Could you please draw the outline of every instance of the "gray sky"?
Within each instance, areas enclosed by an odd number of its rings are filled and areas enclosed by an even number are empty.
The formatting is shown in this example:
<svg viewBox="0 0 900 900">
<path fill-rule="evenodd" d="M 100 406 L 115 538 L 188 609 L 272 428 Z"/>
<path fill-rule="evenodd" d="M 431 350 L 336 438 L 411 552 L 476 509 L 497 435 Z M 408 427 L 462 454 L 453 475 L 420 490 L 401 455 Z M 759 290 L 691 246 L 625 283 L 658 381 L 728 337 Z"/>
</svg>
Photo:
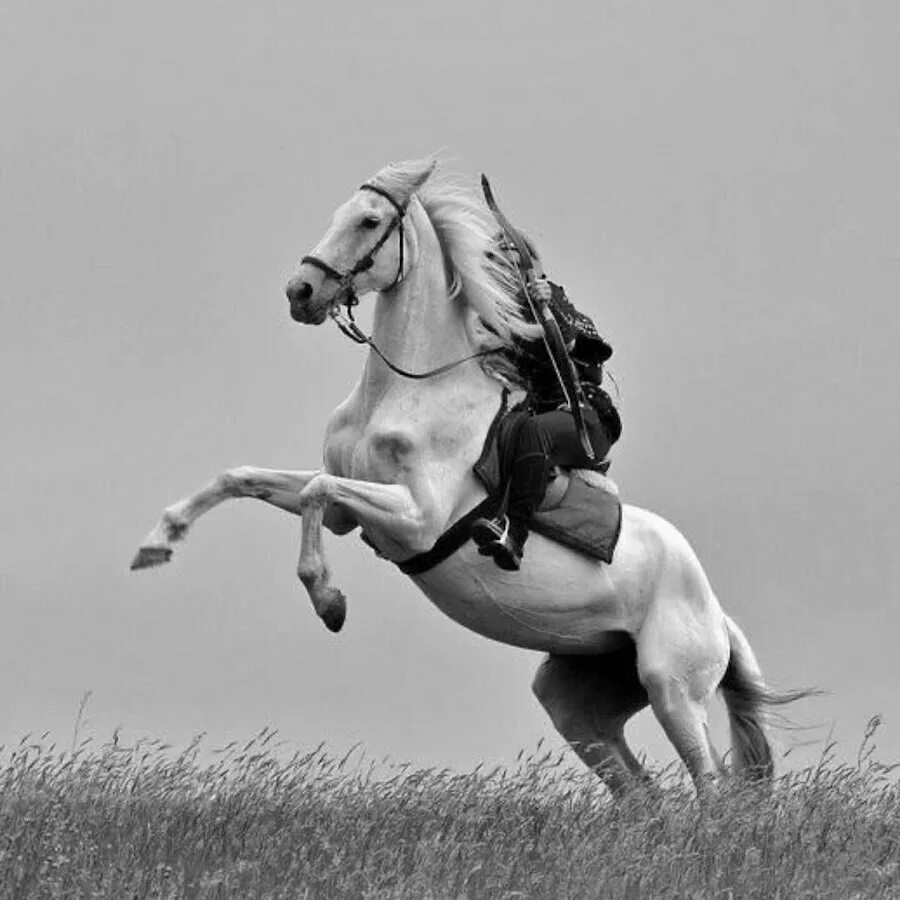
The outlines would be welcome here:
<svg viewBox="0 0 900 900">
<path fill-rule="evenodd" d="M 95 691 L 88 713 L 95 733 L 153 734 L 177 742 L 204 730 L 218 743 L 270 724 L 299 745 L 365 743 L 371 753 L 442 766 L 510 760 L 553 730 L 528 690 L 537 655 L 489 643 L 445 619 L 400 575 L 353 538 L 328 541 L 335 579 L 350 598 L 348 626 L 337 638 L 325 632 L 294 575 L 300 523 L 257 503 L 232 504 L 202 521 L 172 567 L 131 575 L 128 560 L 163 507 L 231 465 L 313 468 L 328 414 L 349 391 L 364 360 L 330 325 L 315 331 L 290 322 L 281 289 L 296 260 L 319 239 L 338 204 L 385 162 L 442 150 L 450 170 L 489 174 L 508 213 L 537 239 L 549 269 L 612 342 L 625 431 L 611 470 L 626 499 L 675 521 L 695 546 L 726 609 L 742 624 L 774 684 L 822 687 L 829 695 L 800 709 L 801 720 L 831 727 L 849 757 L 869 716 L 882 713 L 881 756 L 900 757 L 900 602 L 900 426 L 897 419 L 900 234 L 896 163 L 900 155 L 900 68 L 895 4 L 690 2 L 458 3 L 29 3 L 7 0 L 0 11 L 0 430 L 0 611 L 0 742 L 46 728 L 67 739 L 82 692 Z M 668 759 L 658 726 L 644 713 L 630 730 L 637 749 Z"/>
</svg>

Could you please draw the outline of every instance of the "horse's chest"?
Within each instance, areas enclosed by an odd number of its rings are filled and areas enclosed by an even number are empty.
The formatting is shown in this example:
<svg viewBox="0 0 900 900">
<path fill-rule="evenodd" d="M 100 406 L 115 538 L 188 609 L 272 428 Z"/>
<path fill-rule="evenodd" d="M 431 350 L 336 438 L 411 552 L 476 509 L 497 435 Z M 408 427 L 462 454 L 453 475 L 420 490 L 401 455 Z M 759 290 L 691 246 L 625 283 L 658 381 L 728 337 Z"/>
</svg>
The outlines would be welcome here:
<svg viewBox="0 0 900 900">
<path fill-rule="evenodd" d="M 466 430 L 431 417 L 425 420 L 409 420 L 390 415 L 385 415 L 362 419 L 351 419 L 339 425 L 328 437 L 324 449 L 328 470 L 345 477 L 371 481 L 408 483 L 415 473 L 429 464 L 458 457 L 464 450 Z"/>
</svg>

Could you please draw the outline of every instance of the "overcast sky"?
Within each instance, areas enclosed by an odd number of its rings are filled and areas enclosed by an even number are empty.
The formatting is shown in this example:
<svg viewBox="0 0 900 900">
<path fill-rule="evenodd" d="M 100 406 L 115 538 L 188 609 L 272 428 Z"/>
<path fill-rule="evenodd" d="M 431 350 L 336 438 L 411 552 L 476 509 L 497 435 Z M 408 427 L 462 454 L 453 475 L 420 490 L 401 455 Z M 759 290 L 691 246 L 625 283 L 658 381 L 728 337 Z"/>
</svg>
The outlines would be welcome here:
<svg viewBox="0 0 900 900">
<path fill-rule="evenodd" d="M 0 742 L 47 729 L 66 741 L 83 691 L 94 691 L 88 713 L 94 734 L 156 735 L 178 743 L 203 730 L 220 743 L 269 725 L 300 746 L 364 744 L 373 755 L 457 767 L 512 759 L 554 731 L 528 690 L 538 655 L 487 642 L 442 617 L 410 583 L 353 537 L 328 540 L 334 576 L 349 598 L 348 626 L 338 637 L 325 632 L 295 576 L 300 522 L 258 503 L 235 503 L 204 519 L 168 569 L 131 574 L 127 563 L 163 507 L 232 465 L 315 468 L 327 417 L 349 391 L 364 361 L 360 351 L 328 324 L 316 330 L 290 321 L 281 285 L 358 183 L 387 162 L 442 150 L 446 168 L 472 177 L 487 171 L 508 214 L 537 239 L 548 269 L 612 342 L 624 429 L 611 470 L 626 499 L 672 519 L 695 546 L 727 611 L 740 622 L 775 685 L 822 687 L 829 695 L 797 710 L 802 721 L 823 726 L 782 742 L 819 740 L 795 758 L 815 757 L 831 727 L 844 755 L 853 757 L 867 718 L 882 713 L 881 756 L 900 758 L 900 533 L 898 303 L 900 271 L 898 7 L 893 3 L 781 2 L 385 3 L 107 2 L 39 3 L 5 0 L 0 11 L 0 609 Z M 663 762 L 670 751 L 646 712 L 629 729 L 636 748 Z"/>
</svg>

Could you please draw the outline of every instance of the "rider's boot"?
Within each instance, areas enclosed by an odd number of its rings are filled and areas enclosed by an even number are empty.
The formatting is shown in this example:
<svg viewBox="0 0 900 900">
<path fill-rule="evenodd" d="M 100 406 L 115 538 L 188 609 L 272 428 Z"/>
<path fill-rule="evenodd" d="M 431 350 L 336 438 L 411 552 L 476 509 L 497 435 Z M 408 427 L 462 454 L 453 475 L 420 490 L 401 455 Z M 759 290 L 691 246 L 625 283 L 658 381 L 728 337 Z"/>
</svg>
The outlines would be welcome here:
<svg viewBox="0 0 900 900">
<path fill-rule="evenodd" d="M 501 568 L 508 571 L 517 571 L 520 567 L 524 544 L 528 534 L 527 523 L 511 518 L 504 513 L 494 519 L 479 518 L 472 525 L 472 538 L 479 547 L 479 553 L 486 556 L 492 556 L 496 564 Z"/>
<path fill-rule="evenodd" d="M 529 533 L 529 523 L 545 492 L 550 469 L 549 461 L 543 452 L 530 452 L 516 459 L 512 472 L 507 510 L 493 519 L 480 518 L 473 523 L 471 531 L 472 538 L 479 547 L 479 553 L 492 556 L 498 567 L 508 571 L 515 571 L 520 568 L 524 545 Z"/>
<path fill-rule="evenodd" d="M 472 525 L 472 538 L 478 544 L 480 554 L 492 556 L 499 568 L 509 571 L 516 571 L 520 569 L 524 544 L 528 534 L 528 524 L 504 514 L 494 519 L 479 519 Z"/>
</svg>

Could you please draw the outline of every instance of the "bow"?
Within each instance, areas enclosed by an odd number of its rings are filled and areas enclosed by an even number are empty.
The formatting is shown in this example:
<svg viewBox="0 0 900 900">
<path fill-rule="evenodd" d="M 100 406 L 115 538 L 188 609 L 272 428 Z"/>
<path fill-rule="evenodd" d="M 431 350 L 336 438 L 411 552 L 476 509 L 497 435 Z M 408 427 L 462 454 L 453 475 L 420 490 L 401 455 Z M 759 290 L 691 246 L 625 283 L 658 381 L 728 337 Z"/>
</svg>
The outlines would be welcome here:
<svg viewBox="0 0 900 900">
<path fill-rule="evenodd" d="M 534 317 L 543 327 L 543 340 L 549 358 L 573 416 L 582 446 L 589 460 L 594 461 L 595 455 L 582 412 L 583 395 L 575 366 L 569 355 L 557 321 L 547 303 L 543 299 L 532 297 L 528 287 L 535 274 L 534 261 L 523 237 L 500 210 L 497 204 L 487 177 L 482 173 L 481 184 L 486 202 L 504 234 L 517 251 L 520 262 L 516 267 L 516 273 L 522 290 Z"/>
</svg>

